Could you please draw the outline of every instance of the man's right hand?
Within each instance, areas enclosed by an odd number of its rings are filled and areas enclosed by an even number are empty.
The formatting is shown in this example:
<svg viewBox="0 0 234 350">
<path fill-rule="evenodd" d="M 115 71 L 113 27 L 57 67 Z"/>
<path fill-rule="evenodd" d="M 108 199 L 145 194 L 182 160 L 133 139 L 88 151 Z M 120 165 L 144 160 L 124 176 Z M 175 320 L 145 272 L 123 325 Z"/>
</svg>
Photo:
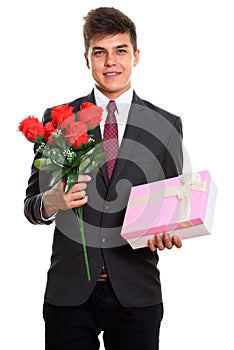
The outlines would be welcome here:
<svg viewBox="0 0 234 350">
<path fill-rule="evenodd" d="M 86 192 L 87 184 L 91 179 L 89 175 L 79 175 L 78 182 L 72 186 L 68 193 L 64 193 L 66 182 L 66 180 L 61 180 L 51 189 L 44 193 L 43 198 L 42 210 L 42 214 L 44 218 L 48 218 L 52 216 L 59 210 L 66 210 L 74 208 L 80 207 L 87 203 L 88 199 Z"/>
</svg>

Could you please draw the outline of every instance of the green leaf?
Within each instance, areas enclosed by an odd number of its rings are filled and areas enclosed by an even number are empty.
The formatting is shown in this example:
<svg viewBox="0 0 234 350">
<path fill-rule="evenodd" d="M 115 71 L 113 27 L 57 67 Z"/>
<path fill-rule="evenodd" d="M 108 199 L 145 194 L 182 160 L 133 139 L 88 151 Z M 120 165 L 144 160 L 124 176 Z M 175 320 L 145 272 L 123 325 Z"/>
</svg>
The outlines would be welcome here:
<svg viewBox="0 0 234 350">
<path fill-rule="evenodd" d="M 96 167 L 96 163 L 92 161 L 89 165 L 90 166 L 86 167 L 85 171 L 84 169 L 84 174 L 88 174 L 92 172 Z"/>
<path fill-rule="evenodd" d="M 54 172 L 53 173 L 50 181 L 49 186 L 52 187 L 61 179 L 62 179 L 62 170 L 60 169 Z"/>
<path fill-rule="evenodd" d="M 102 161 L 101 160 L 105 158 L 107 152 L 101 152 L 97 154 L 96 153 L 93 160 L 98 164 Z"/>
<path fill-rule="evenodd" d="M 95 148 L 96 150 L 100 148 L 102 146 L 103 142 L 103 140 L 101 139 L 97 140 L 95 142 Z"/>
<path fill-rule="evenodd" d="M 104 177 L 104 175 L 103 171 L 99 168 L 98 170 L 97 168 L 97 174 L 101 176 L 102 177 Z"/>
<path fill-rule="evenodd" d="M 79 170 L 81 173 L 84 172 L 85 168 L 90 164 L 90 160 L 91 159 L 87 158 L 80 164 L 79 169 Z"/>
<path fill-rule="evenodd" d="M 95 149 L 93 148 L 91 149 L 86 152 L 85 153 L 85 154 L 87 157 L 90 156 L 88 157 L 92 156 L 95 151 Z"/>
<path fill-rule="evenodd" d="M 77 156 L 77 157 L 72 164 L 71 168 L 72 166 L 72 168 L 79 167 L 82 161 L 82 157 L 81 156 Z"/>
<path fill-rule="evenodd" d="M 34 162 L 34 166 L 39 169 L 42 170 L 43 170 L 42 168 L 46 166 L 51 164 L 51 160 L 46 158 L 38 158 L 40 159 L 36 159 Z"/>
<path fill-rule="evenodd" d="M 53 172 L 58 170 L 59 169 L 57 168 L 62 169 L 56 165 L 52 163 L 51 164 L 44 166 L 43 166 L 40 170 L 48 172 Z"/>
<path fill-rule="evenodd" d="M 74 184 L 78 181 L 79 172 L 77 171 L 75 172 L 71 171 L 73 172 L 69 172 L 67 175 L 65 190 L 65 193 L 69 192 L 69 191 Z"/>
<path fill-rule="evenodd" d="M 43 141 L 43 137 L 40 135 L 38 135 L 37 137 L 37 141 L 40 145 Z"/>
</svg>

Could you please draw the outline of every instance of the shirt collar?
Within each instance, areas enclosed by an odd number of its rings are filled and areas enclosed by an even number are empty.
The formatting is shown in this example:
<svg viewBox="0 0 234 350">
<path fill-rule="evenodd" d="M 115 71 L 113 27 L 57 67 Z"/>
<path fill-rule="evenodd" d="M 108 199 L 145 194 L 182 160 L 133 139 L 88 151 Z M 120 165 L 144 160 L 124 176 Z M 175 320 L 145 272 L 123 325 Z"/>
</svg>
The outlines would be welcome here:
<svg viewBox="0 0 234 350">
<path fill-rule="evenodd" d="M 130 107 L 133 97 L 133 88 L 131 88 L 129 89 L 117 98 L 115 100 L 117 107 L 117 112 L 119 113 L 124 109 L 128 106 Z M 94 94 L 95 100 L 97 105 L 103 107 L 101 108 L 105 109 L 110 99 L 108 98 L 95 87 L 94 88 Z"/>
</svg>

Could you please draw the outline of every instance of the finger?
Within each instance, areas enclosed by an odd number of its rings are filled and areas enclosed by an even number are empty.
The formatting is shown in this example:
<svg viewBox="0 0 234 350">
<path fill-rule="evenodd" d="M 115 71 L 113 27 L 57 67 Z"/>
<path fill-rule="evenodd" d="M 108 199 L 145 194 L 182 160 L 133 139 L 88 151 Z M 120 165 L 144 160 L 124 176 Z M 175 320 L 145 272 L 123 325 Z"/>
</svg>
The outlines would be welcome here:
<svg viewBox="0 0 234 350">
<path fill-rule="evenodd" d="M 85 190 L 79 191 L 79 190 L 77 191 L 72 191 L 67 194 L 66 200 L 68 203 L 76 201 L 82 199 L 86 196 L 86 192 Z"/>
<path fill-rule="evenodd" d="M 91 177 L 88 175 L 79 175 L 78 179 L 78 183 L 86 182 L 90 182 L 91 181 Z"/>
<path fill-rule="evenodd" d="M 171 239 L 169 234 L 168 233 L 164 233 L 163 236 L 162 241 L 163 239 L 164 246 L 168 249 L 172 249 L 173 245 L 173 243 Z"/>
<path fill-rule="evenodd" d="M 70 209 L 75 208 L 81 207 L 87 203 L 88 201 L 88 196 L 85 196 L 85 197 L 81 199 L 75 200 L 71 202 L 70 203 L 69 207 Z"/>
<path fill-rule="evenodd" d="M 87 184 L 84 182 L 80 183 L 77 183 L 73 185 L 68 193 L 70 192 L 71 193 L 76 193 L 84 191 L 87 187 Z"/>
<path fill-rule="evenodd" d="M 162 239 L 160 234 L 156 234 L 155 237 L 155 244 L 159 250 L 163 250 L 165 247 L 165 246 Z"/>
<path fill-rule="evenodd" d="M 84 190 L 82 191 L 80 191 L 76 192 L 74 198 L 75 196 L 74 200 L 76 200 L 83 199 L 86 195 L 86 191 Z"/>
<path fill-rule="evenodd" d="M 149 249 L 153 252 L 155 252 L 157 248 L 154 243 L 152 239 L 151 239 L 149 240 L 148 241 L 148 245 Z"/>
<path fill-rule="evenodd" d="M 182 246 L 182 241 L 178 236 L 174 235 L 172 238 L 172 241 L 174 245 L 178 248 L 181 248 Z"/>
</svg>

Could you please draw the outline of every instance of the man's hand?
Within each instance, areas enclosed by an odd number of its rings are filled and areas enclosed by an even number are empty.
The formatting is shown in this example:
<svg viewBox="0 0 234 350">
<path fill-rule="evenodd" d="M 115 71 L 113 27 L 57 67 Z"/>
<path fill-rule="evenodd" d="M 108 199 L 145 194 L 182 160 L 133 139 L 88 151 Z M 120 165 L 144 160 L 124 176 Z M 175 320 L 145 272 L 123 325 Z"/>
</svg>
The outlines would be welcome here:
<svg viewBox="0 0 234 350">
<path fill-rule="evenodd" d="M 148 245 L 149 249 L 153 252 L 157 250 L 155 249 L 164 250 L 165 248 L 169 249 L 172 249 L 174 245 L 175 246 L 178 248 L 181 248 L 182 246 L 182 242 L 180 238 L 178 236 L 174 235 L 171 237 L 170 236 L 168 233 L 165 233 L 161 236 L 160 234 L 156 234 L 153 241 L 151 238 L 148 242 Z"/>
<path fill-rule="evenodd" d="M 91 180 L 90 176 L 86 175 L 80 175 L 76 184 L 72 186 L 68 193 L 64 193 L 66 182 L 67 181 L 63 180 L 59 181 L 53 188 L 44 193 L 43 198 L 42 214 L 44 218 L 48 218 L 52 216 L 59 210 L 66 210 L 82 206 L 87 203 L 88 199 L 86 193 L 87 183 Z"/>
</svg>

